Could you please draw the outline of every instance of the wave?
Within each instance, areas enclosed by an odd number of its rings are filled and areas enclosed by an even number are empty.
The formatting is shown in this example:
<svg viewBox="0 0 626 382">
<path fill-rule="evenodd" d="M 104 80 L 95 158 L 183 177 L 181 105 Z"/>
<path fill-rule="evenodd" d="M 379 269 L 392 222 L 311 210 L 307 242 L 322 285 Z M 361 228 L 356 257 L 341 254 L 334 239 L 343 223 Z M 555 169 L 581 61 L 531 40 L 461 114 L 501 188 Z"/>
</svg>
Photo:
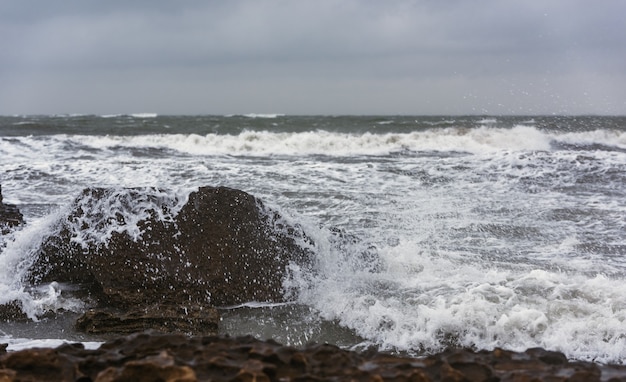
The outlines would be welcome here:
<svg viewBox="0 0 626 382">
<path fill-rule="evenodd" d="M 379 244 L 376 249 L 377 263 L 375 267 L 364 265 L 362 249 L 353 245 L 340 247 L 334 246 L 326 233 L 306 227 L 319 247 L 317 267 L 313 272 L 296 269 L 286 286 L 296 291 L 298 303 L 315 308 L 324 319 L 347 327 L 383 350 L 414 353 L 439 352 L 449 346 L 472 347 L 491 350 L 497 347 L 520 351 L 537 346 L 564 352 L 568 357 L 598 362 L 626 362 L 626 340 L 623 331 L 626 296 L 622 279 L 612 279 L 602 275 L 590 276 L 538 269 L 522 264 L 501 268 L 488 263 L 474 262 L 446 253 L 430 254 L 412 237 L 402 237 L 391 245 Z"/>
<path fill-rule="evenodd" d="M 73 157 L 107 151 L 116 156 L 125 150 L 135 156 L 139 150 L 146 151 L 145 155 L 155 155 L 164 150 L 190 155 L 279 156 L 315 155 L 336 156 L 360 156 L 410 155 L 423 152 L 451 152 L 475 154 L 487 154 L 502 151 L 552 151 L 565 146 L 569 149 L 616 151 L 626 150 L 626 132 L 615 130 L 601 130 L 559 133 L 542 131 L 532 126 L 519 125 L 509 129 L 482 126 L 470 129 L 466 128 L 450 127 L 403 133 L 341 133 L 322 130 L 298 132 L 243 131 L 238 134 L 155 134 L 128 136 L 60 135 L 41 137 L 17 137 L 0 139 L 0 154 L 7 157 L 20 158 L 40 158 L 43 153 L 52 157 L 69 155 Z"/>
<path fill-rule="evenodd" d="M 155 113 L 133 113 L 135 114 L 130 114 L 128 115 L 134 118 L 155 118 L 159 115 Z"/>
<path fill-rule="evenodd" d="M 425 245 L 434 240 L 420 238 L 428 226 L 438 222 L 404 213 L 411 210 L 411 203 L 404 201 L 396 228 L 366 231 L 367 241 L 358 236 L 342 235 L 310 218 L 292 215 L 289 210 L 277 209 L 284 218 L 299 222 L 314 244 L 309 244 L 316 257 L 312 265 L 290 265 L 291 276 L 285 284 L 291 306 L 301 305 L 309 307 L 326 321 L 339 324 L 384 350 L 401 351 L 412 353 L 437 352 L 450 345 L 492 349 L 497 346 L 519 351 L 538 346 L 566 353 L 569 357 L 604 362 L 623 362 L 626 358 L 626 339 L 623 334 L 626 308 L 626 291 L 623 286 L 623 278 L 612 278 L 599 274 L 589 275 L 571 271 L 539 269 L 533 264 L 510 261 L 505 265 L 464 256 L 465 250 L 446 250 L 445 246 L 431 251 Z M 125 232 L 140 241 L 142 235 L 136 220 L 151 210 L 164 221 L 171 220 L 188 195 L 189 189 L 165 193 L 153 188 L 146 188 L 138 192 L 134 190 L 111 190 L 109 196 L 88 203 L 102 203 L 98 208 L 88 207 L 83 209 L 107 211 L 104 215 L 87 214 L 75 222 L 76 226 L 92 227 L 89 231 L 75 232 L 75 241 L 95 243 L 103 241 L 113 232 Z M 0 256 L 0 303 L 19 300 L 31 318 L 48 309 L 80 310 L 79 301 L 59 300 L 58 287 L 52 284 L 30 291 L 19 285 L 19 270 L 24 269 L 25 253 L 45 235 L 54 232 L 57 219 L 64 214 L 54 214 L 25 228 Z M 227 310 L 248 309 L 274 309 L 284 305 L 251 301 L 240 305 L 223 307 Z M 424 200 L 414 195 L 417 204 L 440 204 Z M 384 197 L 368 197 L 380 204 Z M 336 214 L 348 215 L 345 209 Z"/>
<path fill-rule="evenodd" d="M 340 156 L 367 155 L 373 156 L 427 152 L 455 152 L 475 154 L 490 153 L 501 151 L 549 151 L 561 144 L 588 146 L 599 145 L 609 150 L 613 148 L 621 150 L 626 149 L 626 132 L 602 130 L 584 132 L 558 133 L 543 132 L 533 127 L 519 125 L 509 129 L 494 128 L 485 126 L 473 129 L 459 128 L 447 128 L 405 133 L 394 133 L 376 134 L 372 133 L 352 134 L 323 131 L 290 132 L 244 131 L 237 135 L 219 134 L 158 134 L 131 136 L 74 136 L 60 135 L 55 138 L 60 149 L 72 142 L 85 150 L 114 150 L 135 148 L 171 150 L 190 155 L 232 155 L 236 156 L 299 155 L 317 155 Z M 22 146 L 32 145 L 35 152 L 44 143 L 31 141 L 30 137 L 16 139 L 23 142 Z M 10 152 L 11 142 L 0 140 L 0 152 Z M 56 145 L 49 141 L 44 144 L 49 149 Z"/>
<path fill-rule="evenodd" d="M 242 116 L 250 118 L 261 118 L 272 119 L 280 117 L 285 116 L 285 114 L 264 114 L 251 113 L 247 114 L 243 114 Z"/>
</svg>

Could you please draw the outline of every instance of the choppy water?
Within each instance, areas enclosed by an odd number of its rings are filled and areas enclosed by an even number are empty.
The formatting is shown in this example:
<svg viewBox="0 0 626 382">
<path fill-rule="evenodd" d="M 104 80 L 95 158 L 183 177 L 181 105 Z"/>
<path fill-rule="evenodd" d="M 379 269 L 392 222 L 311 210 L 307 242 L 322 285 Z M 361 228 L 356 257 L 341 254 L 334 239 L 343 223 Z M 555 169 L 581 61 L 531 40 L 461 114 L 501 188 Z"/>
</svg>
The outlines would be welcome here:
<svg viewBox="0 0 626 382">
<path fill-rule="evenodd" d="M 3 238 L 6 246 L 0 255 L 0 302 L 20 298 L 33 317 L 48 308 L 80 310 L 79 302 L 60 300 L 53 291 L 31 291 L 20 283 L 20 265 L 28 261 L 31 245 L 50 229 L 59 210 L 68 205 L 85 186 L 130 187 L 157 186 L 181 194 L 203 185 L 222 185 L 245 190 L 300 224 L 316 242 L 316 271 L 293 268 L 293 277 L 284 284 L 290 304 L 275 306 L 253 304 L 224 311 L 223 331 L 238 334 L 249 333 L 297 345 L 311 341 L 336 343 L 348 347 L 375 346 L 381 349 L 414 353 L 440 350 L 451 344 L 486 349 L 497 347 L 519 350 L 537 346 L 565 352 L 570 358 L 626 363 L 626 117 L 306 117 L 271 115 L 227 116 L 159 116 L 145 114 L 106 116 L 28 116 L 0 117 L 0 182 L 6 201 L 19 205 L 29 225 L 13 238 Z M 43 321 L 24 326 L 0 322 L 0 342 L 20 343 L 37 338 L 74 338 L 69 328 Z M 350 239 L 338 241 L 331 231 L 343 230 Z"/>
</svg>

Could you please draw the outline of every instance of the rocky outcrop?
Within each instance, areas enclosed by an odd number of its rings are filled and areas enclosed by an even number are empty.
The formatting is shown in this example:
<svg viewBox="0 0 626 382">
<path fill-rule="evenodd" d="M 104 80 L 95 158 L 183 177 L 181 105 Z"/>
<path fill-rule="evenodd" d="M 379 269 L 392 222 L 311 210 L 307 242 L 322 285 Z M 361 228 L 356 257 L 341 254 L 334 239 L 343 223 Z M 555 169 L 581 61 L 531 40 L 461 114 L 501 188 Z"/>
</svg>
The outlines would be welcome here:
<svg viewBox="0 0 626 382">
<path fill-rule="evenodd" d="M 11 204 L 7 204 L 3 202 L 2 190 L 0 184 L 0 235 L 6 235 L 14 229 L 24 223 L 23 215 L 15 205 Z"/>
<path fill-rule="evenodd" d="M 0 354 L 0 381 L 245 381 L 521 381 L 626 381 L 626 366 L 609 366 L 583 362 L 570 362 L 560 353 L 537 349 L 531 349 L 522 353 L 500 350 L 475 352 L 468 350 L 458 349 L 418 359 L 375 352 L 357 353 L 329 345 L 313 345 L 303 348 L 286 347 L 271 341 L 262 341 L 247 337 L 239 338 L 217 337 L 187 337 L 182 335 L 141 333 L 109 341 L 96 350 L 87 350 L 78 344 L 61 346 L 55 349 L 31 349 Z"/>
<path fill-rule="evenodd" d="M 217 317 L 214 307 L 238 304 L 248 301 L 282 301 L 283 295 L 282 284 L 289 261 L 306 258 L 306 253 L 294 240 L 295 228 L 286 226 L 275 212 L 269 210 L 257 199 L 242 191 L 221 187 L 203 187 L 189 195 L 186 201 L 174 198 L 157 189 L 86 189 L 76 200 L 66 219 L 60 222 L 58 232 L 45 240 L 31 269 L 29 281 L 34 284 L 51 282 L 66 283 L 81 286 L 77 293 L 95 308 L 80 320 L 78 328 L 97 334 L 106 330 L 123 333 L 150 328 L 181 330 L 188 333 L 205 334 L 213 332 L 214 325 L 206 321 Z M 185 319 L 175 320 L 177 314 L 182 314 Z"/>
</svg>

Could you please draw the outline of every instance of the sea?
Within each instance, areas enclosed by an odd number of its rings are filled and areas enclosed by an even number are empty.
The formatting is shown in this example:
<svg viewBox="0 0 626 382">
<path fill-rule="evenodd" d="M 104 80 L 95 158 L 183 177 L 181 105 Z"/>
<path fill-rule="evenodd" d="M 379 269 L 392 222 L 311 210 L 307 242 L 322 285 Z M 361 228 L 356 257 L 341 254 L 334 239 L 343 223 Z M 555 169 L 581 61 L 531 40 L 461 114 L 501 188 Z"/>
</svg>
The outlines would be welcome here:
<svg viewBox="0 0 626 382">
<path fill-rule="evenodd" d="M 18 300 L 30 319 L 26 322 L 0 322 L 0 343 L 9 343 L 9 350 L 79 341 L 95 348 L 104 340 L 75 332 L 71 322 L 85 308 L 81 301 L 64 297 L 61 286 L 31 286 L 22 281 L 35 249 L 85 187 L 162 189 L 173 195 L 187 195 L 201 186 L 224 186 L 244 190 L 301 227 L 313 241 L 314 269 L 294 265 L 284 282 L 285 304 L 254 301 L 221 309 L 220 333 L 231 335 L 251 335 L 295 346 L 325 342 L 349 349 L 369 349 L 420 356 L 455 346 L 489 350 L 499 348 L 522 351 L 536 346 L 565 353 L 570 359 L 626 364 L 626 116 L 298 116 L 274 114 L 170 116 L 144 113 L 125 115 L 45 115 L 0 117 L 0 183 L 5 202 L 17 205 L 26 219 L 25 227 L 0 239 L 0 303 Z"/>
</svg>

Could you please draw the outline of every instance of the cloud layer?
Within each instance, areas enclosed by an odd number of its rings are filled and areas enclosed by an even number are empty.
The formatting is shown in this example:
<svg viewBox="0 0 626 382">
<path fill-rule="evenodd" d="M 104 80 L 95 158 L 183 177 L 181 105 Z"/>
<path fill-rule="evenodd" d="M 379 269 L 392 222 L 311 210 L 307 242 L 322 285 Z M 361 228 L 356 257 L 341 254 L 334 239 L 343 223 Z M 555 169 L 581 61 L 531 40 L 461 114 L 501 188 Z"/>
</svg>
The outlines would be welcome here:
<svg viewBox="0 0 626 382">
<path fill-rule="evenodd" d="M 361 0 L 288 1 L 284 0 L 184 1 L 79 1 L 51 2 L 28 0 L 17 2 L 0 0 L 0 82 L 0 114 L 157 112 L 162 114 L 276 112 L 294 114 L 541 114 L 626 114 L 626 53 L 622 40 L 626 33 L 626 3 L 620 0 L 591 3 L 580 0 L 548 0 L 536 3 L 501 0 L 457 1 Z"/>
</svg>

